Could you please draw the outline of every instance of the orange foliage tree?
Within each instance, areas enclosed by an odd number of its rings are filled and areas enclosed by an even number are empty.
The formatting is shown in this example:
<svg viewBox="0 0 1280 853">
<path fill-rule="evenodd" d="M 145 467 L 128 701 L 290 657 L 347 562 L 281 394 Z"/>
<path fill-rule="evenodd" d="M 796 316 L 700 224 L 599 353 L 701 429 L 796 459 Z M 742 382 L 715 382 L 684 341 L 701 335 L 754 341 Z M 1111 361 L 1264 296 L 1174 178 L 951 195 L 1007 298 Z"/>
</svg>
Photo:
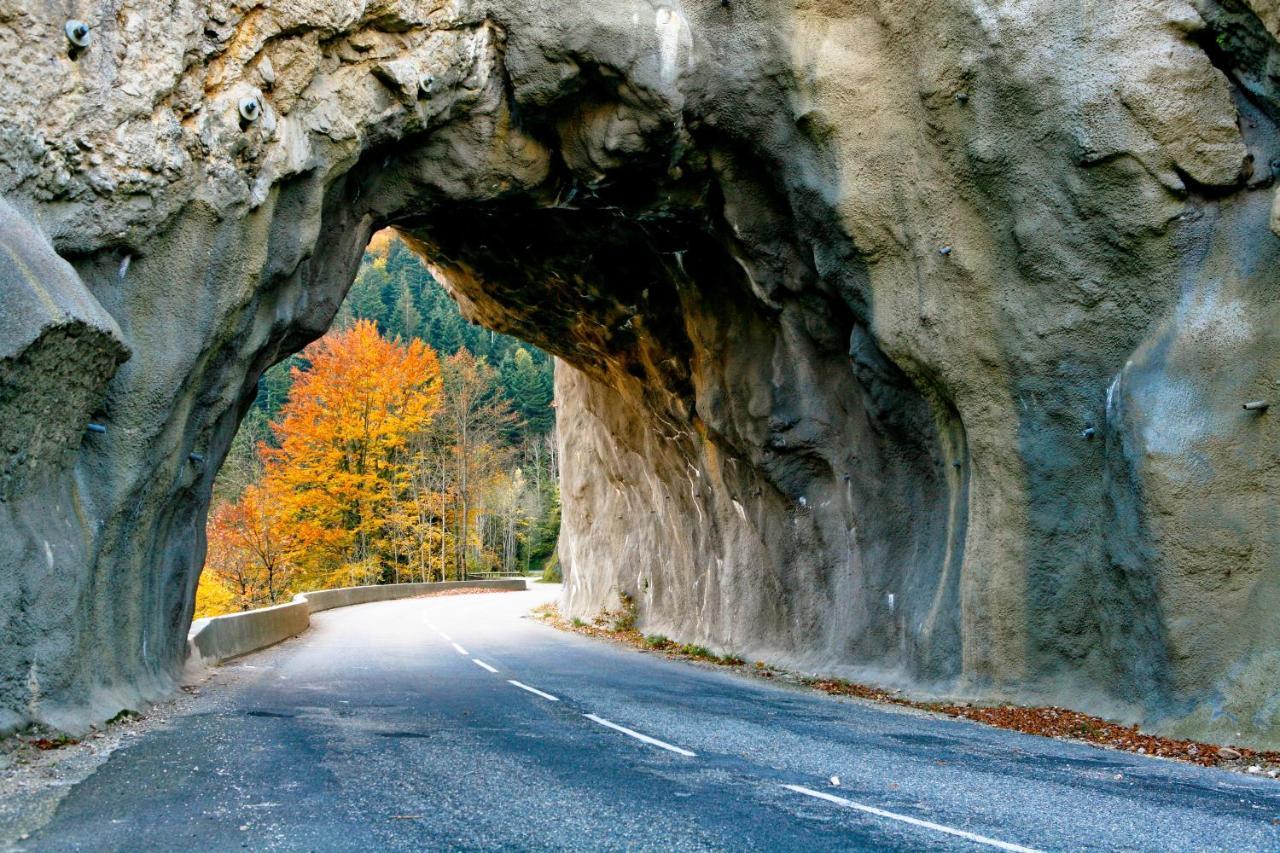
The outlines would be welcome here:
<svg viewBox="0 0 1280 853">
<path fill-rule="evenodd" d="M 211 514 L 207 528 L 208 552 L 205 569 L 209 582 L 206 591 L 206 599 L 197 610 L 242 610 L 279 603 L 289 591 L 293 568 L 287 553 L 292 544 L 292 534 L 275 501 L 262 484 L 251 484 L 245 488 L 238 499 L 219 504 Z"/>
<path fill-rule="evenodd" d="M 383 339 L 374 323 L 361 320 L 348 330 L 325 336 L 303 352 L 310 369 L 294 371 L 289 399 L 272 427 L 282 444 L 277 448 L 264 448 L 266 486 L 291 528 L 292 541 L 287 555 L 309 584 L 328 585 L 338 581 L 372 583 L 388 580 L 398 574 L 402 541 L 397 504 L 409 483 L 402 459 L 414 438 L 427 430 L 441 402 L 441 371 L 436 353 L 419 339 L 404 343 Z"/>
<path fill-rule="evenodd" d="M 288 398 L 270 429 L 279 446 L 259 445 L 261 475 L 234 499 L 215 506 L 208 523 L 208 555 L 197 597 L 198 617 L 271 604 L 298 590 L 366 583 L 465 578 L 469 570 L 516 569 L 517 538 L 528 514 L 524 476 L 515 464 L 507 436 L 520 419 L 499 387 L 495 369 L 463 348 L 442 365 L 435 352 L 420 340 L 386 340 L 371 321 L 359 321 L 350 329 L 330 333 L 303 352 L 304 367 L 294 369 Z"/>
</svg>

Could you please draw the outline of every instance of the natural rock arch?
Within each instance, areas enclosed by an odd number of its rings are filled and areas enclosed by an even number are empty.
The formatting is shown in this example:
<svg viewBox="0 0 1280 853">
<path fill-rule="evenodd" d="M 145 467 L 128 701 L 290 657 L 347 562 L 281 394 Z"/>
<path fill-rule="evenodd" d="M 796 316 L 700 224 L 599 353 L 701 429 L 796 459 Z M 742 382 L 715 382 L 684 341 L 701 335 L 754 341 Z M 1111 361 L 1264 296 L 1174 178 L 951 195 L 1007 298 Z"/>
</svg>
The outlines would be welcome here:
<svg viewBox="0 0 1280 853">
<path fill-rule="evenodd" d="M 837 669 L 921 689 L 1053 701 L 1208 735 L 1219 722 L 1261 743 L 1277 741 L 1278 597 L 1276 427 L 1239 403 L 1274 393 L 1276 240 L 1268 230 L 1277 102 L 1266 72 L 1276 53 L 1275 21 L 1214 3 L 1075 8 L 1036 1 L 997 11 L 973 0 L 785 6 L 762 3 L 430 3 L 411 0 L 123 3 L 88 0 L 73 10 L 22 2 L 0 12 L 7 100 L 0 108 L 0 178 L 11 267 L 0 279 L 0 438 L 6 454 L 0 510 L 0 729 L 36 719 L 71 727 L 168 690 L 183 655 L 212 479 L 264 368 L 325 331 L 374 229 L 393 225 L 421 251 L 472 317 L 555 352 L 564 461 L 566 608 L 591 616 L 622 590 L 635 596 L 647 628 L 759 657 Z M 89 47 L 69 48 L 62 29 L 70 11 L 93 26 Z"/>
</svg>

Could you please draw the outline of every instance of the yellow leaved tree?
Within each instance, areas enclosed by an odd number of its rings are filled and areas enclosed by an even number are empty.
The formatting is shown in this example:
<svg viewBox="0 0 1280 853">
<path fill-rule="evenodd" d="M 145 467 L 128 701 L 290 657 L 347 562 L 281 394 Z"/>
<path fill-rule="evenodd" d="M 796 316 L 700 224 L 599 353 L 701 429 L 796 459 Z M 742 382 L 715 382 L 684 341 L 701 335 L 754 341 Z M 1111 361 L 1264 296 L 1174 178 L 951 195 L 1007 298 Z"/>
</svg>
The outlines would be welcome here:
<svg viewBox="0 0 1280 853">
<path fill-rule="evenodd" d="M 401 461 L 416 438 L 427 430 L 441 403 L 441 371 L 436 353 L 419 339 L 406 343 L 384 339 L 373 322 L 360 320 L 347 330 L 327 335 L 303 352 L 310 368 L 295 369 L 289 398 L 273 428 L 281 447 L 261 449 L 266 463 L 265 487 L 277 504 L 291 532 L 287 558 L 297 569 L 301 586 L 372 583 L 396 579 L 402 563 L 408 563 L 400 500 L 408 486 Z"/>
</svg>

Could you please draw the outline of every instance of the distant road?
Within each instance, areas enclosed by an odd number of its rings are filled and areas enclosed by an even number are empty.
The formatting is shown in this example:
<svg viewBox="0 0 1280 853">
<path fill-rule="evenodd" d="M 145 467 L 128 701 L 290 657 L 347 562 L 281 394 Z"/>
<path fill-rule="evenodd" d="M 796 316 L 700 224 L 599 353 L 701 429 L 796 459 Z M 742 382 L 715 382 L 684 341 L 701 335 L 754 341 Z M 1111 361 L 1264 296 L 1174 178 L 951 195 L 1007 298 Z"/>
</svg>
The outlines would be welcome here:
<svg viewBox="0 0 1280 853">
<path fill-rule="evenodd" d="M 1280 783 L 1077 745 L 799 691 L 570 635 L 522 617 L 551 591 L 532 591 L 376 603 L 317 614 L 307 635 L 234 664 L 229 683 L 207 689 L 193 710 L 121 750 L 65 798 L 49 824 L 24 849 L 147 850 L 605 849 L 610 850 L 1021 850 L 1025 849 L 1280 850 Z"/>
</svg>

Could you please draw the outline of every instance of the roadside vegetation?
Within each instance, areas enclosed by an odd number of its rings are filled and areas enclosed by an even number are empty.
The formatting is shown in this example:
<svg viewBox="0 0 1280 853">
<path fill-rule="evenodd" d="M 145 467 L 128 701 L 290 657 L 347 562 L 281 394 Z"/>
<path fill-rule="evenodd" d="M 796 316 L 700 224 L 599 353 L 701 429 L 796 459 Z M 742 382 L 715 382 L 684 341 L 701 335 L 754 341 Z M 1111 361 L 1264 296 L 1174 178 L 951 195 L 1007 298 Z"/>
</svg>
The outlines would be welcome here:
<svg viewBox="0 0 1280 853">
<path fill-rule="evenodd" d="M 285 601 L 298 591 L 351 585 L 443 580 L 529 571 L 557 575 L 554 559 L 560 517 L 550 358 L 537 349 L 464 322 L 457 306 L 408 247 L 388 231 L 373 240 L 333 330 L 300 353 L 268 371 L 218 478 L 207 528 L 208 555 L 197 593 L 196 617 L 241 611 Z"/>
<path fill-rule="evenodd" d="M 554 603 L 542 605 L 533 611 L 537 618 L 559 629 L 594 637 L 610 639 L 651 651 L 660 652 L 671 658 L 703 661 L 723 666 L 740 667 L 745 666 L 745 660 L 734 654 L 720 655 L 701 645 L 677 643 L 662 635 L 645 635 L 636 628 L 637 606 L 633 598 L 625 593 L 621 593 L 619 608 L 606 611 L 589 621 L 576 617 L 566 619 Z"/>
</svg>

